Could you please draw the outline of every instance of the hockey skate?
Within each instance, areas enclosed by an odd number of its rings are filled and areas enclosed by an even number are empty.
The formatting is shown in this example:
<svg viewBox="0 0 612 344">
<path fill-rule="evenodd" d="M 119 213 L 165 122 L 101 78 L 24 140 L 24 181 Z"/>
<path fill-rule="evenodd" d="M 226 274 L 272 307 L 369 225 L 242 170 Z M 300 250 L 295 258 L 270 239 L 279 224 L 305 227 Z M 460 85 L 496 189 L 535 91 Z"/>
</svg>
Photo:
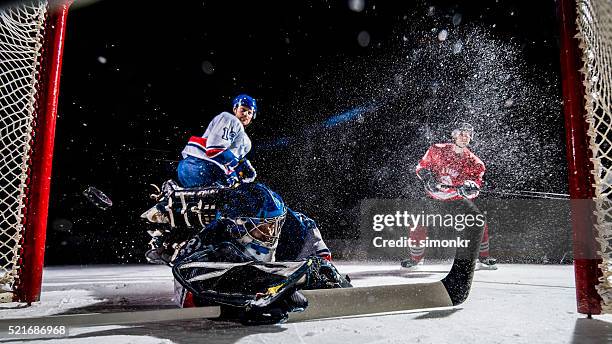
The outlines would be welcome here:
<svg viewBox="0 0 612 344">
<path fill-rule="evenodd" d="M 496 259 L 495 259 L 488 257 L 480 257 L 476 260 L 475 267 L 475 271 L 478 270 L 497 270 Z"/>
<path fill-rule="evenodd" d="M 415 270 L 424 265 L 423 260 L 423 259 L 418 260 L 420 261 L 416 261 L 412 258 L 407 258 L 409 259 L 402 260 L 400 264 L 402 268 L 403 268 L 411 270 Z"/>
</svg>

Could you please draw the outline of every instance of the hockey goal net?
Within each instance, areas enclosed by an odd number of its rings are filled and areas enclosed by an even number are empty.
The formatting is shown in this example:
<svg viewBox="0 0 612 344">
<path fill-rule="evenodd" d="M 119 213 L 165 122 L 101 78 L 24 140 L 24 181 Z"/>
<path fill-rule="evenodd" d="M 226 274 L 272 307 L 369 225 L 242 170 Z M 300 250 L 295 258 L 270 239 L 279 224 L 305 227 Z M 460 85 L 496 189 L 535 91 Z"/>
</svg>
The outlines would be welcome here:
<svg viewBox="0 0 612 344">
<path fill-rule="evenodd" d="M 571 1 L 561 0 L 560 4 L 561 26 L 561 58 L 568 152 L 570 191 L 572 199 L 592 199 L 588 205 L 579 205 L 575 202 L 572 206 L 573 215 L 576 288 L 579 312 L 587 314 L 612 313 L 612 126 L 612 0 L 583 0 Z"/>
<path fill-rule="evenodd" d="M 68 4 L 62 3 L 52 6 L 43 1 L 16 3 L 0 9 L 0 202 L 0 301 L 34 302 L 38 300 L 40 294 L 51 170 L 51 166 L 62 49 L 66 16 Z"/>
</svg>

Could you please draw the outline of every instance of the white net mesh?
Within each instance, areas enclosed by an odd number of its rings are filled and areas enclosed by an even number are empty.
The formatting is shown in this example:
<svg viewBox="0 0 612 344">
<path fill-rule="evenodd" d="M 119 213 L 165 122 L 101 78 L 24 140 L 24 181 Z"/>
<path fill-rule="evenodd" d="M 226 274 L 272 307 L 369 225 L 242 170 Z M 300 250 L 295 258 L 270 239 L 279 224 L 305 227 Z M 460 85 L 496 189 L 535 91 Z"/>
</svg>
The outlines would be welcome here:
<svg viewBox="0 0 612 344">
<path fill-rule="evenodd" d="M 593 173 L 595 186 L 596 214 L 597 220 L 595 226 L 597 234 L 597 240 L 601 248 L 599 253 L 603 260 L 600 268 L 603 274 L 597 289 L 602 298 L 602 312 L 612 313 L 612 0 L 578 0 L 577 5 L 577 23 L 581 48 L 583 52 L 583 69 L 587 118 L 589 129 L 588 133 L 593 157 L 594 168 Z"/>
<path fill-rule="evenodd" d="M 28 164 L 36 121 L 35 116 L 37 79 L 43 38 L 44 22 L 46 15 L 46 3 L 37 2 L 29 4 L 0 9 L 0 214 L 0 287 L 10 288 L 17 275 L 20 253 L 20 243 L 24 228 L 23 221 L 28 175 Z"/>
</svg>

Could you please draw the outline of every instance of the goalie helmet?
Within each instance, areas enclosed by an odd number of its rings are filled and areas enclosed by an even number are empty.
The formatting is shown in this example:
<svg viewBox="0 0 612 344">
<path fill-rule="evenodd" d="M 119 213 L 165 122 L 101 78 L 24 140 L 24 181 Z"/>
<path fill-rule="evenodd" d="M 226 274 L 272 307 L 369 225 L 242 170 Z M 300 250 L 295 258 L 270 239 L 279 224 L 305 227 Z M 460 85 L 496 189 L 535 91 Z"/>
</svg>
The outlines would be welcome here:
<svg viewBox="0 0 612 344">
<path fill-rule="evenodd" d="M 467 123 L 458 123 L 460 124 L 456 125 L 451 134 L 452 138 L 454 139 L 462 132 L 467 132 L 472 140 L 474 137 L 474 128 L 471 124 Z"/>
<path fill-rule="evenodd" d="M 241 184 L 238 188 L 228 191 L 226 204 L 221 212 L 221 218 L 226 220 L 230 223 L 229 228 L 230 235 L 237 240 L 251 256 L 261 261 L 274 261 L 274 255 L 278 242 L 287 211 L 286 207 L 281 197 L 266 186 L 259 183 Z"/>
<path fill-rule="evenodd" d="M 244 94 L 240 94 L 233 99 L 232 104 L 233 108 L 235 108 L 239 106 L 244 106 L 253 110 L 253 119 L 257 118 L 256 117 L 257 111 L 257 107 L 255 99 L 248 95 Z"/>
</svg>

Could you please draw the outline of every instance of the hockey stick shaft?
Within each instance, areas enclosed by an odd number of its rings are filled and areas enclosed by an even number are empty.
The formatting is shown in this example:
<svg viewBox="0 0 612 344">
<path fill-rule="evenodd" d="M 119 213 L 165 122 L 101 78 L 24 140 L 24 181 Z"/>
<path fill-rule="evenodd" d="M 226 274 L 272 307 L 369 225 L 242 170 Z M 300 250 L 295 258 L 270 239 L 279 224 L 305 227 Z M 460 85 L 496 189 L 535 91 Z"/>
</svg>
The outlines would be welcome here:
<svg viewBox="0 0 612 344">
<path fill-rule="evenodd" d="M 550 199 L 557 199 L 559 200 L 568 199 L 569 195 L 565 194 L 533 191 L 521 190 L 512 191 L 502 190 L 482 190 L 482 189 L 478 192 L 489 194 L 493 194 L 515 196 L 528 196 L 533 198 Z M 453 189 L 457 190 L 460 186 L 451 185 L 445 184 L 440 184 L 439 187 Z"/>
<path fill-rule="evenodd" d="M 351 316 L 396 311 L 403 311 L 427 308 L 449 307 L 454 305 L 445 286 L 441 281 L 437 282 L 410 284 L 363 287 L 331 289 L 309 290 L 301 291 L 308 300 L 309 305 L 303 313 L 290 313 L 289 320 L 291 322 L 346 316 Z"/>
</svg>

